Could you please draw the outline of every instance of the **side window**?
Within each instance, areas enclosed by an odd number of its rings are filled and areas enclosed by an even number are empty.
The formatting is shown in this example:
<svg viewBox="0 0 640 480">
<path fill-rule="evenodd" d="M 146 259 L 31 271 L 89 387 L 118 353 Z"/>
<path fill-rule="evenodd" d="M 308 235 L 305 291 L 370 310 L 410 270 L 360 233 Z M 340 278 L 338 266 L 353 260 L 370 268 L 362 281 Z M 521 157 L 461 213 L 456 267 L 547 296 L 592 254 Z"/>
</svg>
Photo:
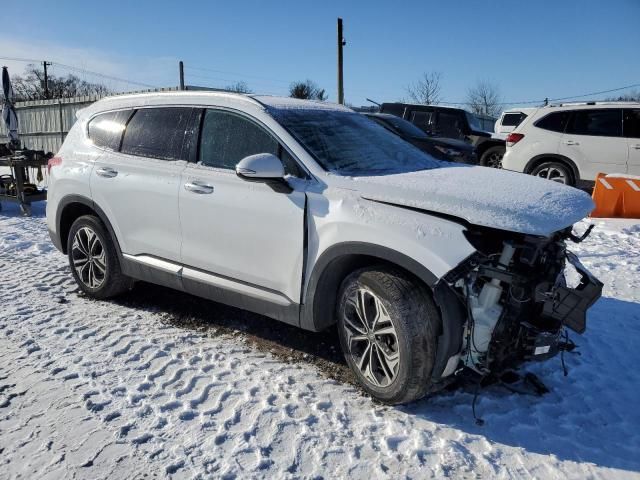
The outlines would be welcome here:
<svg viewBox="0 0 640 480">
<path fill-rule="evenodd" d="M 241 116 L 229 112 L 214 110 L 206 110 L 201 135 L 198 163 L 218 168 L 229 169 L 235 169 L 236 164 L 242 159 L 247 156 L 260 153 L 271 153 L 278 156 L 279 145 L 277 141 L 268 133 L 256 124 Z"/>
<path fill-rule="evenodd" d="M 410 121 L 417 126 L 423 130 L 427 131 L 431 129 L 431 122 L 432 112 L 425 112 L 415 111 L 411 113 Z"/>
<path fill-rule="evenodd" d="M 123 110 L 100 114 L 95 117 L 89 122 L 88 129 L 88 134 L 90 139 L 96 146 L 116 151 L 119 149 L 122 136 L 129 118 L 133 110 Z"/>
<path fill-rule="evenodd" d="M 640 109 L 636 109 L 632 110 L 630 109 L 624 111 L 624 136 L 630 138 L 640 138 Z"/>
<path fill-rule="evenodd" d="M 574 111 L 567 126 L 566 133 L 580 135 L 618 137 L 622 135 L 622 111 L 618 109 L 604 109 L 600 110 L 578 110 Z"/>
<path fill-rule="evenodd" d="M 127 125 L 121 148 L 122 153 L 166 160 L 188 160 L 183 157 L 183 146 L 185 138 L 185 132 L 188 125 L 192 109 L 187 107 L 162 107 L 158 108 L 146 108 L 137 110 Z"/>
<path fill-rule="evenodd" d="M 554 112 L 549 114 L 545 116 L 541 119 L 537 121 L 534 125 L 539 128 L 556 132 L 564 132 L 567 121 L 569 116 L 569 112 L 564 111 L 562 112 Z"/>
<path fill-rule="evenodd" d="M 302 178 L 308 178 L 307 174 L 303 171 L 294 158 L 289 154 L 287 150 L 280 146 L 280 153 L 279 157 L 282 161 L 285 174 L 291 175 L 295 177 Z"/>
<path fill-rule="evenodd" d="M 441 111 L 438 114 L 438 118 L 436 130 L 436 134 L 451 138 L 460 138 L 464 137 L 460 120 L 458 115 Z"/>
</svg>

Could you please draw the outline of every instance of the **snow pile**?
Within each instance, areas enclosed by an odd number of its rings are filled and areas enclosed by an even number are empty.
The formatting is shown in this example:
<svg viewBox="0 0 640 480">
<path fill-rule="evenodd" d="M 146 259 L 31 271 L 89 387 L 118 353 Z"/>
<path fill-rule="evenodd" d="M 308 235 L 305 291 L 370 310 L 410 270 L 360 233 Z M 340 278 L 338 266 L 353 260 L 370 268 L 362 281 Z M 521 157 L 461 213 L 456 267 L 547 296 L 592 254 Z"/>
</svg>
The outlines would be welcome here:
<svg viewBox="0 0 640 480">
<path fill-rule="evenodd" d="M 594 206 L 590 197 L 582 191 L 542 179 L 518 173 L 475 166 L 467 166 L 449 163 L 447 167 L 401 174 L 355 177 L 348 188 L 357 188 L 364 198 L 402 205 L 450 215 L 463 219 L 472 224 L 537 235 L 549 235 L 580 220 L 590 213 Z"/>
<path fill-rule="evenodd" d="M 606 174 L 606 178 L 623 178 L 627 179 L 640 180 L 640 175 L 636 175 L 617 173 Z"/>
<path fill-rule="evenodd" d="M 5 205 L 0 221 L 0 451 L 4 478 L 139 478 L 150 474 L 175 478 L 494 478 L 640 478 L 640 410 L 636 408 L 640 375 L 640 291 L 636 288 L 640 269 L 640 224 L 629 221 L 599 221 L 591 237 L 576 249 L 583 263 L 605 282 L 604 296 L 591 310 L 585 336 L 573 336 L 582 355 L 566 355 L 569 377 L 563 377 L 559 358 L 529 366 L 552 390 L 542 398 L 513 394 L 497 386 L 482 390 L 476 408 L 487 424 L 478 428 L 471 414 L 472 391 L 447 392 L 409 406 L 394 408 L 377 405 L 349 383 L 332 380 L 330 374 L 345 367 L 336 362 L 329 373 L 316 367 L 317 359 L 290 351 L 296 362 L 252 344 L 245 313 L 207 302 L 200 329 L 185 323 L 194 297 L 177 293 L 170 298 L 185 302 L 172 313 L 161 300 L 169 295 L 165 289 L 141 285 L 118 301 L 92 301 L 78 294 L 64 257 L 50 246 L 40 204 L 34 206 L 36 218 L 20 218 L 16 206 Z M 293 331 L 291 327 L 258 317 L 254 323 L 269 322 L 270 330 L 282 329 L 285 346 Z M 311 343 L 318 343 L 318 334 L 304 333 Z"/>
</svg>

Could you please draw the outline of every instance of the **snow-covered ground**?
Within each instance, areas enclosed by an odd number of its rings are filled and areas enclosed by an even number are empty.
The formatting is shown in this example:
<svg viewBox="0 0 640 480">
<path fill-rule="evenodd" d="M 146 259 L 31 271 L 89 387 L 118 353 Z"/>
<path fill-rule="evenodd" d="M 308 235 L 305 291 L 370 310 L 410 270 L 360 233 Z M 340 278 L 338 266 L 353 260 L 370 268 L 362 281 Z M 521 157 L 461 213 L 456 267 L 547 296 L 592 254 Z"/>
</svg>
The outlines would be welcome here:
<svg viewBox="0 0 640 480">
<path fill-rule="evenodd" d="M 64 259 L 49 243 L 41 205 L 34 207 L 35 218 L 20 218 L 17 207 L 5 204 L 0 217 L 0 478 L 130 478 L 171 476 L 177 478 L 427 478 L 431 477 L 476 478 L 640 478 L 640 240 L 640 222 L 602 219 L 586 243 L 574 247 L 584 264 L 606 283 L 603 297 L 590 312 L 585 336 L 573 336 L 582 355 L 565 355 L 570 376 L 564 378 L 559 358 L 529 366 L 552 390 L 542 397 L 514 394 L 496 385 L 481 391 L 476 408 L 487 424 L 476 426 L 471 411 L 472 391 L 455 390 L 397 409 L 376 404 L 354 387 L 336 349 L 335 335 L 305 333 L 267 319 L 144 283 L 117 301 L 95 302 L 78 294 Z"/>
</svg>

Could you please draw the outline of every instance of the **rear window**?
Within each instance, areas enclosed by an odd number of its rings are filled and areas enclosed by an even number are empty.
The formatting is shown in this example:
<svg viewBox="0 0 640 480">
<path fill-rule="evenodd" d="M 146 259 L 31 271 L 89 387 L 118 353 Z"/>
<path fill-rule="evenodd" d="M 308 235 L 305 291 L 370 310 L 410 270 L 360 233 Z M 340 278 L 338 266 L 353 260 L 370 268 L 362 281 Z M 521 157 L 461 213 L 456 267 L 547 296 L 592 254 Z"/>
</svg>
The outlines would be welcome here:
<svg viewBox="0 0 640 480">
<path fill-rule="evenodd" d="M 188 160 L 183 157 L 183 144 L 192 109 L 187 107 L 163 107 L 161 108 L 149 108 L 137 110 L 127 125 L 121 148 L 122 153 L 166 160 Z"/>
<path fill-rule="evenodd" d="M 526 114 L 519 112 L 517 113 L 508 113 L 503 116 L 502 121 L 502 126 L 514 127 L 518 126 L 527 116 Z"/>
<path fill-rule="evenodd" d="M 534 125 L 539 128 L 556 132 L 564 132 L 569 115 L 569 112 L 565 111 L 560 112 L 554 112 L 549 114 L 545 116 L 541 119 L 537 121 Z"/>
<path fill-rule="evenodd" d="M 116 151 L 119 149 L 122 136 L 128 120 L 131 116 L 132 110 L 120 110 L 122 111 L 107 112 L 96 116 L 89 122 L 88 129 L 88 135 L 93 144 L 99 147 Z"/>
<path fill-rule="evenodd" d="M 618 109 L 603 109 L 599 110 L 579 110 L 573 111 L 566 129 L 566 133 L 578 135 L 618 137 L 622 135 L 622 110 Z"/>
</svg>

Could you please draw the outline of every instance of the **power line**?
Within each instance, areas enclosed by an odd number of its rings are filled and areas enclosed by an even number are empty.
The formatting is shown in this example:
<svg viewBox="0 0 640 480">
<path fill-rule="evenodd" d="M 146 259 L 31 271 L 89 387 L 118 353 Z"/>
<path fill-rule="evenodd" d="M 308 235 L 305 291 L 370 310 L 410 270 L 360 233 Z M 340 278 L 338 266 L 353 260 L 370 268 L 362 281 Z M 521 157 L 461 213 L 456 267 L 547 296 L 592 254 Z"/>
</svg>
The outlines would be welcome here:
<svg viewBox="0 0 640 480">
<path fill-rule="evenodd" d="M 158 88 L 158 86 L 131 80 L 101 73 L 78 67 L 76 67 L 57 62 L 47 62 L 51 65 L 60 67 L 79 73 L 94 75 L 109 80 L 121 82 L 133 85 L 142 86 L 149 88 Z M 16 61 L 36 64 L 41 62 L 41 60 L 12 57 L 0 57 L 0 60 Z"/>
<path fill-rule="evenodd" d="M 640 83 L 630 85 L 616 88 L 587 94 L 573 96 L 567 97 L 550 99 L 549 101 L 558 101 L 570 99 L 587 97 L 592 96 L 624 90 L 632 88 L 640 87 Z"/>
<path fill-rule="evenodd" d="M 281 89 L 289 86 L 292 82 L 286 80 L 228 71 L 196 66 L 185 66 L 185 70 L 197 70 L 195 71 L 218 73 L 235 76 L 235 79 L 215 77 L 195 73 L 191 73 L 191 76 L 205 80 L 231 82 L 238 81 L 238 77 L 252 78 L 278 83 L 282 85 L 259 83 L 264 87 Z M 545 101 L 554 102 L 589 97 L 640 87 L 640 83 L 628 85 L 611 89 L 576 95 L 545 99 L 518 101 L 507 101 L 496 103 L 501 106 L 511 105 L 544 104 Z M 131 80 L 57 62 L 50 63 L 56 66 L 80 73 L 98 76 L 110 80 L 150 88 L 159 88 L 155 85 Z M 0 56 L 0 60 L 4 60 L 38 64 L 41 60 L 18 57 L 4 57 Z M 469 102 L 459 101 L 451 101 L 443 100 L 439 103 L 454 105 L 467 105 Z M 361 90 L 349 90 L 353 93 L 362 95 L 364 92 Z M 326 91 L 335 92 L 335 89 L 330 88 Z M 370 96 L 370 93 L 364 96 Z"/>
</svg>

